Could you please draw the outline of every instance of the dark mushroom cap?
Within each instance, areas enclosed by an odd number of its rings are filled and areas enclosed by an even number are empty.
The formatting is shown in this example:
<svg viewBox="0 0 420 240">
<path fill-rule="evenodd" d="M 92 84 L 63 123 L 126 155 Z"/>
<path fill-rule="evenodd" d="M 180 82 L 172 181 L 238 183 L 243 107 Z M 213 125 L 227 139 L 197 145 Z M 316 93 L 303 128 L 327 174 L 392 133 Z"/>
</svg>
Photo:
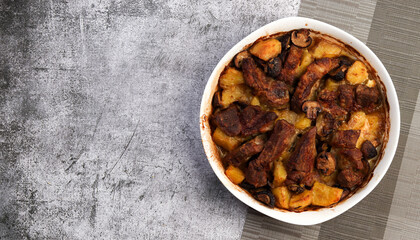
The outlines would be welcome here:
<svg viewBox="0 0 420 240">
<path fill-rule="evenodd" d="M 365 159 L 369 159 L 373 158 L 377 156 L 377 151 L 373 144 L 368 140 L 367 140 L 362 144 L 361 149 L 361 151 Z"/>
<path fill-rule="evenodd" d="M 261 189 L 263 190 L 258 190 L 256 191 L 252 194 L 255 199 L 263 203 L 269 207 L 273 208 L 275 203 L 275 198 L 273 194 L 270 190 L 266 189 Z"/>
<path fill-rule="evenodd" d="M 301 29 L 299 30 L 295 30 L 291 35 L 291 40 L 294 45 L 298 47 L 304 48 L 309 46 L 312 42 L 312 38 L 309 36 L 310 32 L 308 29 Z"/>
<path fill-rule="evenodd" d="M 310 120 L 316 119 L 317 115 L 321 110 L 321 108 L 320 104 L 316 101 L 305 101 L 302 106 L 302 111 L 306 113 L 307 118 L 312 119 Z"/>
<path fill-rule="evenodd" d="M 241 68 L 242 62 L 243 59 L 251 57 L 250 53 L 249 52 L 245 50 L 245 51 L 240 52 L 235 56 L 234 63 L 237 68 Z"/>
</svg>

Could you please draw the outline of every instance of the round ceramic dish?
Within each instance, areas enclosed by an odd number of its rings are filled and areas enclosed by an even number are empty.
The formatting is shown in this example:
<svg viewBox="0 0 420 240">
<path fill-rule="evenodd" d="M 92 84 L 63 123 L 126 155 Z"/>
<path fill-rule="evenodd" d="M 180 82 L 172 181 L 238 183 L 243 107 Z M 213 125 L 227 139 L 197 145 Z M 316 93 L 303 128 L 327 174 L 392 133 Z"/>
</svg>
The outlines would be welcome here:
<svg viewBox="0 0 420 240">
<path fill-rule="evenodd" d="M 202 99 L 200 113 L 200 127 L 203 146 L 209 162 L 212 168 L 224 186 L 235 196 L 244 203 L 256 210 L 270 217 L 289 223 L 301 225 L 311 225 L 321 223 L 337 216 L 348 210 L 355 205 L 370 193 L 378 184 L 384 176 L 388 169 L 393 159 L 397 147 L 400 129 L 400 111 L 396 92 L 392 81 L 387 71 L 380 60 L 367 46 L 357 39 L 344 31 L 326 23 L 311 19 L 298 17 L 291 17 L 277 20 L 262 27 L 252 33 L 239 42 L 229 51 L 224 56 L 217 65 L 211 75 L 207 83 Z M 378 76 L 385 86 L 389 106 L 390 128 L 388 142 L 384 150 L 383 156 L 377 165 L 373 172 L 373 176 L 369 182 L 362 188 L 358 189 L 354 195 L 331 208 L 322 208 L 316 211 L 292 212 L 276 208 L 272 209 L 267 207 L 256 200 L 244 190 L 230 181 L 225 174 L 216 146 L 212 139 L 209 119 L 212 109 L 212 99 L 217 87 L 219 76 L 225 67 L 238 52 L 261 37 L 271 35 L 280 32 L 284 32 L 301 28 L 308 28 L 321 33 L 329 35 L 356 49 L 377 72 Z"/>
</svg>

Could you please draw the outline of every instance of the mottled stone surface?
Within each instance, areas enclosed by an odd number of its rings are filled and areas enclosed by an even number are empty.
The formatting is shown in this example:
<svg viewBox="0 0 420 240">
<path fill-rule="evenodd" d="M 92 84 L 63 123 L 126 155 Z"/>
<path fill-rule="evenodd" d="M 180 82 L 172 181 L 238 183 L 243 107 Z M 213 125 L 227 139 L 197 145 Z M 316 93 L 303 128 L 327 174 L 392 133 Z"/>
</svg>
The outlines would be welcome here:
<svg viewBox="0 0 420 240">
<path fill-rule="evenodd" d="M 19 1 L 5 0 L 0 3 L 0 239 L 238 239 L 241 233 L 247 207 L 241 203 L 222 186 L 208 164 L 201 145 L 198 121 L 199 104 L 205 84 L 213 68 L 229 48 L 252 31 L 265 24 L 276 19 L 297 14 L 299 0 L 262 0 L 238 3 L 215 1 L 113 1 L 109 0 L 51 1 Z"/>
</svg>

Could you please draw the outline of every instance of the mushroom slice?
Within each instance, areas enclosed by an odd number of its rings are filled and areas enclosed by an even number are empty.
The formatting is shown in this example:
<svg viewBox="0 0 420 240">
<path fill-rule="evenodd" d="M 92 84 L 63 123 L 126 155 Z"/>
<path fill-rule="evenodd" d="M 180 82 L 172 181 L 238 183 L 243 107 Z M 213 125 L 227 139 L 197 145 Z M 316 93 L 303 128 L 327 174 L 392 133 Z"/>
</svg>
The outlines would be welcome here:
<svg viewBox="0 0 420 240">
<path fill-rule="evenodd" d="M 258 189 L 254 190 L 252 194 L 255 199 L 263 203 L 268 206 L 268 207 L 273 208 L 275 203 L 275 198 L 273 194 L 270 190 L 266 189 L 262 188 L 264 189 Z"/>
<path fill-rule="evenodd" d="M 316 161 L 316 167 L 323 175 L 328 176 L 330 175 L 335 171 L 336 167 L 336 160 L 333 155 L 329 152 L 325 152 L 325 151 L 319 154 Z"/>
<path fill-rule="evenodd" d="M 369 159 L 373 158 L 377 156 L 377 151 L 373 144 L 368 140 L 364 141 L 361 147 L 361 150 L 365 159 Z"/>
<path fill-rule="evenodd" d="M 222 100 L 222 91 L 218 91 L 214 94 L 213 101 L 213 105 L 215 108 L 219 108 L 223 107 Z"/>
<path fill-rule="evenodd" d="M 312 120 L 316 119 L 319 112 L 321 112 L 321 108 L 320 104 L 316 101 L 305 101 L 302 106 L 302 111 L 306 113 L 307 118 L 308 118 Z"/>
<path fill-rule="evenodd" d="M 249 52 L 245 50 L 245 51 L 240 52 L 235 56 L 234 63 L 237 68 L 241 68 L 242 64 L 242 61 L 243 59 L 251 57 L 251 56 Z"/>
<path fill-rule="evenodd" d="M 307 29 L 301 29 L 294 31 L 291 35 L 291 40 L 294 45 L 298 47 L 304 48 L 309 46 L 312 42 L 312 38 L 308 35 L 310 35 L 310 31 Z"/>
</svg>

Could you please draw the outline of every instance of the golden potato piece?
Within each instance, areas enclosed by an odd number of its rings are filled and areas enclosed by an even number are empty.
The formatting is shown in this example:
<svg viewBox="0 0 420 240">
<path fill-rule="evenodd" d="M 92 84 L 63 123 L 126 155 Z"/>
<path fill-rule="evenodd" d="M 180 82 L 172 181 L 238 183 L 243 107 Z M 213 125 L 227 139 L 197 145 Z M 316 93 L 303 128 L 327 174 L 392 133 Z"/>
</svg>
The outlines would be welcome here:
<svg viewBox="0 0 420 240">
<path fill-rule="evenodd" d="M 366 82 L 366 86 L 371 88 L 376 86 L 376 84 L 375 80 L 370 79 Z"/>
<path fill-rule="evenodd" d="M 312 204 L 318 206 L 324 206 L 324 207 L 328 206 L 337 202 L 341 199 L 341 194 L 342 196 L 343 189 L 328 186 L 324 184 L 317 182 L 315 182 L 313 187 L 312 190 L 313 199 L 312 200 Z"/>
<path fill-rule="evenodd" d="M 277 161 L 274 163 L 274 167 L 273 174 L 274 178 L 273 183 L 274 187 L 278 187 L 282 185 L 282 183 L 286 180 L 287 174 L 286 170 L 282 162 L 283 161 Z"/>
<path fill-rule="evenodd" d="M 272 192 L 275 197 L 276 201 L 275 204 L 277 207 L 285 209 L 289 209 L 289 203 L 291 196 L 291 194 L 287 187 L 283 186 L 281 187 L 277 187 L 272 189 Z"/>
<path fill-rule="evenodd" d="M 216 128 L 216 129 L 213 134 L 213 141 L 218 145 L 229 151 L 231 151 L 239 146 L 241 142 L 241 139 L 237 137 L 231 137 L 225 134 L 220 128 Z"/>
<path fill-rule="evenodd" d="M 286 109 L 281 111 L 275 110 L 274 112 L 277 114 L 278 118 L 277 120 L 282 120 L 282 119 L 287 121 L 288 122 L 292 124 L 295 124 L 298 117 L 298 115 L 293 111 Z"/>
<path fill-rule="evenodd" d="M 351 115 L 350 119 L 346 125 L 343 125 L 343 127 L 347 128 L 344 130 L 351 130 L 349 129 L 355 130 L 359 130 L 363 128 L 367 120 L 366 115 L 363 111 L 359 111 L 357 112 L 353 112 Z"/>
<path fill-rule="evenodd" d="M 250 49 L 250 53 L 255 56 L 265 61 L 267 61 L 281 53 L 282 48 L 281 47 L 281 42 L 276 39 L 272 38 L 270 39 L 264 40 L 257 43 Z"/>
<path fill-rule="evenodd" d="M 344 84 L 344 81 L 337 82 L 329 78 L 329 79 L 326 80 L 325 85 L 325 89 L 329 90 L 330 91 L 337 91 L 338 87 L 343 84 Z"/>
<path fill-rule="evenodd" d="M 308 119 L 304 113 L 302 113 L 297 116 L 297 119 L 295 123 L 295 127 L 300 130 L 303 130 L 311 126 L 311 122 L 313 122 L 309 119 Z"/>
<path fill-rule="evenodd" d="M 337 57 L 341 55 L 342 48 L 339 46 L 328 41 L 320 41 L 316 47 L 313 54 L 313 57 L 317 58 L 317 59 L 326 57 L 330 58 Z"/>
<path fill-rule="evenodd" d="M 221 76 L 219 80 L 220 87 L 224 89 L 226 89 L 235 85 L 243 84 L 245 83 L 244 80 L 243 73 L 235 68 L 230 67 L 228 68 L 227 68 Z"/>
<path fill-rule="evenodd" d="M 292 209 L 302 209 L 310 205 L 311 205 L 313 196 L 312 191 L 313 190 L 306 190 L 300 194 L 294 195 L 290 198 L 289 207 Z"/>
<path fill-rule="evenodd" d="M 245 179 L 245 175 L 242 170 L 238 168 L 233 166 L 234 165 L 230 165 L 226 170 L 225 172 L 228 178 L 235 184 L 239 184 Z"/>
<path fill-rule="evenodd" d="M 256 106 L 260 106 L 260 102 L 258 98 L 259 97 L 254 96 L 252 99 L 250 104 Z"/>
<path fill-rule="evenodd" d="M 235 85 L 223 90 L 222 93 L 222 103 L 223 107 L 227 107 L 232 103 L 236 101 L 240 101 L 246 103 L 250 103 L 250 102 L 252 98 L 253 97 L 251 92 L 252 90 L 248 87 L 242 84 L 240 85 Z"/>
<path fill-rule="evenodd" d="M 359 84 L 363 82 L 368 79 L 368 72 L 366 66 L 360 61 L 355 61 L 351 67 L 348 70 L 346 74 L 346 78 L 351 84 L 356 85 L 354 84 Z"/>
<path fill-rule="evenodd" d="M 299 77 L 305 72 L 308 66 L 312 63 L 314 59 L 311 53 L 306 49 L 303 52 L 303 53 L 300 65 L 296 68 L 296 76 Z"/>
</svg>

